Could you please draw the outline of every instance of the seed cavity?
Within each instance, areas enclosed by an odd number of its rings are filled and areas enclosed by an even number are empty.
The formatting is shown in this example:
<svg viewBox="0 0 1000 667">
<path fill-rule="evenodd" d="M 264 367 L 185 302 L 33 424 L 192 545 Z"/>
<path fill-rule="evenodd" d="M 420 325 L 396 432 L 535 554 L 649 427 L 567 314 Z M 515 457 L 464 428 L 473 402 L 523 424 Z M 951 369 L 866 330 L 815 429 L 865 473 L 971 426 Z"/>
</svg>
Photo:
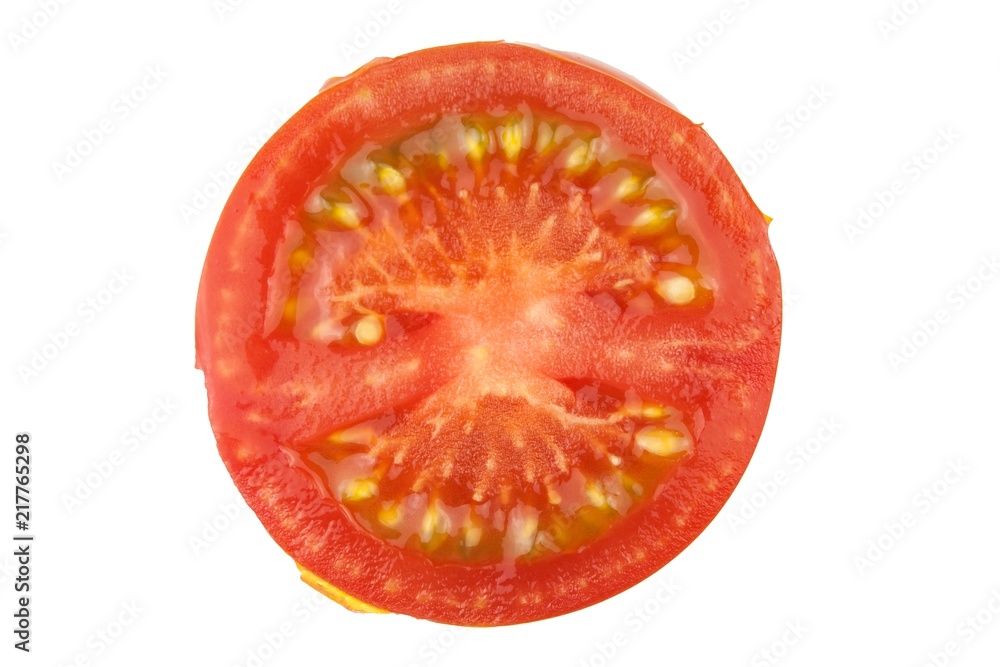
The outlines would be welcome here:
<svg viewBox="0 0 1000 667">
<path fill-rule="evenodd" d="M 380 318 L 373 315 L 366 315 L 356 322 L 353 327 L 353 333 L 354 337 L 359 344 L 366 346 L 372 346 L 380 342 L 384 335 L 384 327 Z"/>
<path fill-rule="evenodd" d="M 477 525 L 469 525 L 464 528 L 463 539 L 463 546 L 469 549 L 476 547 L 480 542 L 482 535 L 482 527 Z"/>
<path fill-rule="evenodd" d="M 637 234 L 648 235 L 661 233 L 673 225 L 677 217 L 677 207 L 671 203 L 660 203 L 648 207 L 641 211 L 631 222 L 631 227 Z"/>
<path fill-rule="evenodd" d="M 359 227 L 361 223 L 361 219 L 355 207 L 349 204 L 334 203 L 329 206 L 329 215 L 337 224 L 346 229 L 355 229 Z"/>
<path fill-rule="evenodd" d="M 518 121 L 514 121 L 509 123 L 500 130 L 500 142 L 503 151 L 508 160 L 513 161 L 517 159 L 521 152 L 523 146 L 524 136 L 524 129 L 522 123 Z"/>
<path fill-rule="evenodd" d="M 397 409 L 333 432 L 303 457 L 313 468 L 315 480 L 326 479 L 338 500 L 356 516 L 358 523 L 388 542 L 405 549 L 415 549 L 440 562 L 505 561 L 540 558 L 578 548 L 644 503 L 665 472 L 692 451 L 692 440 L 682 413 L 671 406 L 630 393 L 616 396 L 614 390 L 598 382 L 576 382 L 577 407 L 589 414 L 561 413 L 569 433 L 605 434 L 589 442 L 590 454 L 563 468 L 527 468 L 512 475 L 518 465 L 508 458 L 502 463 L 495 453 L 517 451 L 518 458 L 528 462 L 539 456 L 567 457 L 561 449 L 550 450 L 516 413 L 503 417 L 510 442 L 488 450 L 478 482 L 488 481 L 491 474 L 501 478 L 498 487 L 485 484 L 474 492 L 456 477 L 456 455 L 461 456 L 463 445 L 453 439 L 468 428 L 486 429 L 454 406 L 449 413 L 427 414 L 417 405 L 412 416 Z M 483 400 L 519 400 L 513 397 L 531 394 L 528 386 L 504 388 L 501 393 L 484 395 Z M 409 460 L 415 446 L 438 454 L 417 467 Z M 470 415 L 479 413 L 479 399 L 463 392 L 460 397 L 469 402 Z M 424 423 L 430 431 L 399 431 L 397 426 Z M 537 402 L 533 410 L 553 409 Z M 591 412 L 596 405 L 605 405 L 604 411 Z M 564 447 L 554 438 L 551 446 Z"/>
<path fill-rule="evenodd" d="M 355 502 L 371 498 L 377 494 L 378 490 L 378 485 L 374 480 L 366 479 L 356 479 L 344 482 L 341 487 L 341 499 L 347 502 Z"/>
<path fill-rule="evenodd" d="M 538 511 L 532 507 L 521 505 L 510 512 L 508 524 L 503 544 L 504 554 L 508 559 L 513 559 L 526 554 L 530 552 L 534 546 L 538 531 Z"/>
<path fill-rule="evenodd" d="M 592 143 L 581 140 L 576 140 L 570 146 L 565 162 L 565 168 L 572 172 L 580 172 L 584 171 L 591 166 L 595 159 Z"/>
<path fill-rule="evenodd" d="M 312 329 L 310 334 L 313 339 L 321 342 L 327 344 L 342 340 L 347 330 L 339 321 L 331 319 L 320 320 Z"/>
<path fill-rule="evenodd" d="M 615 189 L 614 194 L 615 199 L 620 200 L 625 200 L 639 194 L 645 189 L 648 179 L 643 179 L 638 176 L 630 175 L 621 180 Z"/>
<path fill-rule="evenodd" d="M 677 431 L 653 427 L 648 427 L 641 430 L 636 434 L 635 442 L 641 449 L 657 456 L 664 457 L 689 452 L 691 448 L 690 441 L 682 434 Z"/>
<path fill-rule="evenodd" d="M 347 444 L 374 445 L 376 438 L 376 434 L 374 428 L 369 424 L 364 423 L 331 433 L 327 438 L 327 442 L 338 444 Z"/>
<path fill-rule="evenodd" d="M 696 297 L 696 288 L 694 282 L 685 276 L 673 273 L 663 273 L 657 280 L 655 289 L 660 296 L 666 301 L 671 304 L 678 305 L 685 305 L 691 302 Z"/>
<path fill-rule="evenodd" d="M 546 122 L 542 122 L 538 127 L 535 146 L 535 151 L 541 153 L 546 151 L 552 144 L 554 136 L 554 130 L 552 125 Z"/>
<path fill-rule="evenodd" d="M 465 136 L 465 151 L 471 160 L 478 161 L 482 159 L 488 152 L 492 152 L 491 148 L 491 136 L 486 133 L 478 126 L 466 127 Z"/>
<path fill-rule="evenodd" d="M 385 526 L 391 528 L 396 528 L 402 523 L 403 516 L 398 503 L 389 502 L 384 504 L 384 506 L 378 511 L 377 516 L 378 521 Z"/>
<path fill-rule="evenodd" d="M 385 164 L 380 164 L 375 167 L 375 171 L 378 179 L 384 190 L 388 193 L 394 195 L 399 195 L 404 193 L 407 189 L 407 183 L 405 178 L 402 173 L 393 167 Z"/>
<path fill-rule="evenodd" d="M 297 298 L 295 297 L 288 298 L 283 307 L 282 316 L 283 321 L 287 323 L 294 324 L 296 320 L 297 310 Z"/>
</svg>

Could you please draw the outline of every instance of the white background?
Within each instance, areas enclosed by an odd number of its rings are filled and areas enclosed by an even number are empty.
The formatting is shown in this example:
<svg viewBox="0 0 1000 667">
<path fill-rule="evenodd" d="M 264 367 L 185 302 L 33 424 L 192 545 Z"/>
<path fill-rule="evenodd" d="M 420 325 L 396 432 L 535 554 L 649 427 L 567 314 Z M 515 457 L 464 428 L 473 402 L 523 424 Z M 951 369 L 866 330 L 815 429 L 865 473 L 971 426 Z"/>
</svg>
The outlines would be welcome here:
<svg viewBox="0 0 1000 667">
<path fill-rule="evenodd" d="M 643 3 L 614 0 L 485 3 L 403 0 L 387 25 L 350 55 L 345 48 L 389 0 L 245 2 L 48 2 L 10 0 L 2 8 L 0 275 L 3 321 L 0 540 L 12 545 L 13 434 L 28 430 L 33 435 L 33 652 L 13 651 L 12 547 L 0 547 L 0 661 L 5 665 L 256 665 L 603 665 L 607 664 L 756 665 L 932 664 L 989 665 L 1000 657 L 1000 503 L 997 382 L 1000 281 L 989 263 L 997 258 L 999 4 L 980 1 L 852 0 L 830 3 L 773 0 Z M 753 463 L 727 507 L 699 539 L 656 577 L 605 603 L 562 618 L 517 627 L 463 631 L 403 617 L 355 615 L 313 594 L 237 495 L 214 448 L 201 374 L 193 369 L 193 311 L 201 263 L 226 194 L 211 181 L 231 160 L 240 171 L 263 139 L 332 77 L 374 58 L 439 44 L 501 38 L 583 53 L 643 80 L 704 126 L 738 167 L 758 205 L 776 219 L 770 229 L 787 296 L 781 360 L 771 412 Z M 106 120 L 100 141 L 68 174 L 57 166 Z M 35 376 L 23 371 L 44 348 L 50 357 Z M 158 400 L 174 405 L 162 423 L 151 422 Z M 123 290 L 104 293 L 117 272 L 126 272 Z M 146 429 L 142 442 L 122 439 L 132 428 Z M 679 588 L 671 600 L 661 593 L 660 580 Z M 91 313 L 88 298 L 107 302 Z M 90 494 L 68 508 L 67 497 Z"/>
</svg>

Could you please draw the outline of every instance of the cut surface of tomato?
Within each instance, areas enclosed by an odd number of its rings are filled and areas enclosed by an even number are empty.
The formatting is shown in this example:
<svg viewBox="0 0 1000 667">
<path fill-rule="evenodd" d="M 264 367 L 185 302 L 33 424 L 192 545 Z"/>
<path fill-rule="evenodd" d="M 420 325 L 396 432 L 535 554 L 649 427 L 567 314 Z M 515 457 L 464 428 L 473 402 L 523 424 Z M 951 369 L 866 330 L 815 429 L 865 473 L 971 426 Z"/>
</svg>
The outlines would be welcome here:
<svg viewBox="0 0 1000 667">
<path fill-rule="evenodd" d="M 204 269 L 197 306 L 197 359 L 206 376 L 210 415 L 222 458 L 244 497 L 280 546 L 296 560 L 305 581 L 353 610 L 394 612 L 463 625 L 503 625 L 570 612 L 616 594 L 655 572 L 688 545 L 717 514 L 745 470 L 763 427 L 775 375 L 780 333 L 780 286 L 765 220 L 708 134 L 647 89 L 589 60 L 523 45 L 478 43 L 443 47 L 371 63 L 348 77 L 333 80 L 266 143 L 237 184 L 215 231 Z"/>
</svg>

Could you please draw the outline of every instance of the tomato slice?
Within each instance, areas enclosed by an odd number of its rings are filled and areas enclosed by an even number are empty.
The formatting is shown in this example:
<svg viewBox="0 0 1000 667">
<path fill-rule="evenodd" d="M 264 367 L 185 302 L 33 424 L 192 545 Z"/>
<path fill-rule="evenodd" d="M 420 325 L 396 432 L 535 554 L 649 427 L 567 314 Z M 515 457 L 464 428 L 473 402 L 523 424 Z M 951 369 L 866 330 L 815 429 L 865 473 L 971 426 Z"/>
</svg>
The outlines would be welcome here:
<svg viewBox="0 0 1000 667">
<path fill-rule="evenodd" d="M 348 77 L 333 80 L 262 147 L 229 198 L 208 252 L 197 305 L 197 359 L 206 376 L 210 415 L 222 458 L 241 492 L 278 544 L 297 561 L 305 581 L 353 610 L 394 612 L 462 625 L 502 625 L 545 618 L 582 608 L 626 589 L 664 566 L 705 528 L 732 493 L 759 439 L 773 386 L 780 336 L 780 286 L 762 215 L 709 135 L 641 85 L 591 61 L 520 44 L 478 43 L 437 48 L 373 62 Z"/>
</svg>

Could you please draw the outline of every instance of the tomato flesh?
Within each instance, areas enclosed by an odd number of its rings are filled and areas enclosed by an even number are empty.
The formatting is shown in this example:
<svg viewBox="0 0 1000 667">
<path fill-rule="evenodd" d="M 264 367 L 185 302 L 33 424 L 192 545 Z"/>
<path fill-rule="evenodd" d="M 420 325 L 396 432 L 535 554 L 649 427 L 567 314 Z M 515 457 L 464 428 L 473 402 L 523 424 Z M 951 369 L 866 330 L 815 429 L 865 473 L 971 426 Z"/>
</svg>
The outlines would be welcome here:
<svg viewBox="0 0 1000 667">
<path fill-rule="evenodd" d="M 280 545 L 305 569 L 307 582 L 358 604 L 452 623 L 491 625 L 538 619 L 577 609 L 635 584 L 682 550 L 714 517 L 744 471 L 762 427 L 774 376 L 780 331 L 780 290 L 764 220 L 707 134 L 658 99 L 588 62 L 514 44 L 472 44 L 435 49 L 373 64 L 325 89 L 270 140 L 237 185 L 213 238 L 199 296 L 197 345 L 220 451 L 239 488 Z"/>
</svg>

